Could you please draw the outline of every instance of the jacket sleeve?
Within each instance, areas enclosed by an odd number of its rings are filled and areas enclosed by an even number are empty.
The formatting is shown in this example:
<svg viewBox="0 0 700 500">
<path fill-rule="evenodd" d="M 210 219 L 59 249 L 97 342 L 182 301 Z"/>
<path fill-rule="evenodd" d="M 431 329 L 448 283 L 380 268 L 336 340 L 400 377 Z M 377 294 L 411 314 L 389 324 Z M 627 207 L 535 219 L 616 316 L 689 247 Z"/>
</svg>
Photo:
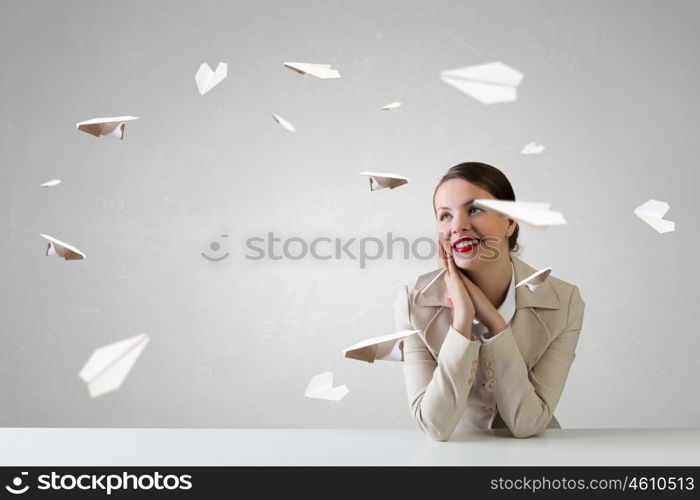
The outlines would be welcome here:
<svg viewBox="0 0 700 500">
<path fill-rule="evenodd" d="M 577 287 L 573 287 L 568 307 L 568 316 L 566 328 L 553 340 L 530 373 L 517 345 L 510 326 L 496 336 L 492 342 L 486 343 L 481 347 L 481 357 L 489 362 L 493 373 L 488 382 L 493 389 L 499 414 L 512 433 L 514 437 L 524 438 L 538 434 L 547 428 L 563 391 L 566 380 L 575 356 L 575 352 L 582 324 L 585 306 Z"/>
<path fill-rule="evenodd" d="M 414 419 L 421 430 L 437 441 L 446 441 L 452 434 L 464 412 L 477 367 L 480 345 L 479 341 L 471 341 L 450 327 L 440 350 L 437 361 L 433 356 L 419 335 L 412 335 L 404 339 L 402 364 L 409 405 Z M 411 322 L 410 317 L 407 286 L 402 286 L 394 303 L 395 324 L 396 330 L 415 329 Z"/>
</svg>

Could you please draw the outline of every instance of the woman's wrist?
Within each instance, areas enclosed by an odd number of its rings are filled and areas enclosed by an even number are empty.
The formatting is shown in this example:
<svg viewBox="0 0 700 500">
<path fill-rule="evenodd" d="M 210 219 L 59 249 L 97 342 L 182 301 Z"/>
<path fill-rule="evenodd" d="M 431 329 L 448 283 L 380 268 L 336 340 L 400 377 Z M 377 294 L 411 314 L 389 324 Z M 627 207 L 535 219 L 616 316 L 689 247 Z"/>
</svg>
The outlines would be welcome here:
<svg viewBox="0 0 700 500">
<path fill-rule="evenodd" d="M 507 328 L 507 324 L 502 319 L 490 325 L 486 325 L 488 332 L 484 334 L 484 338 L 490 338 L 498 334 Z"/>
<path fill-rule="evenodd" d="M 474 341 L 475 339 L 472 334 L 471 329 L 472 331 L 472 321 L 463 321 L 455 320 L 451 325 L 453 329 L 469 340 Z"/>
</svg>

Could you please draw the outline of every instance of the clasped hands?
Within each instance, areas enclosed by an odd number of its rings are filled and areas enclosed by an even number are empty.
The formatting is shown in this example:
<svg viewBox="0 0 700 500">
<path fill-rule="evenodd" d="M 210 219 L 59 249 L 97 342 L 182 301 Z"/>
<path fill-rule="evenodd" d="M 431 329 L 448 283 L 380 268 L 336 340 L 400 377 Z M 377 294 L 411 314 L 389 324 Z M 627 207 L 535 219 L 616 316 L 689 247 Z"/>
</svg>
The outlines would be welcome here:
<svg viewBox="0 0 700 500">
<path fill-rule="evenodd" d="M 470 340 L 474 340 L 471 332 L 474 317 L 488 329 L 488 334 L 484 334 L 485 337 L 490 338 L 505 329 L 507 325 L 504 319 L 479 287 L 457 267 L 448 242 L 439 241 L 441 263 L 446 270 L 444 278 L 448 296 L 446 305 L 453 307 L 453 320 L 452 327 Z"/>
</svg>

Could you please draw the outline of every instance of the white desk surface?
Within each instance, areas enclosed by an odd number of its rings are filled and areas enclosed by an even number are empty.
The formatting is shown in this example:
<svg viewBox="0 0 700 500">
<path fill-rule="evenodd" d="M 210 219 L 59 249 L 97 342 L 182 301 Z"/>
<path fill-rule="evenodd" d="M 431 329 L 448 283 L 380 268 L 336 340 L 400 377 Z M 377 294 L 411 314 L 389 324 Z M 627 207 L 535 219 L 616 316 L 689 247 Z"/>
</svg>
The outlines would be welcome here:
<svg viewBox="0 0 700 500">
<path fill-rule="evenodd" d="M 0 428 L 0 466 L 128 466 L 265 465 L 549 465 L 555 466 L 578 465 L 659 465 L 663 466 L 700 465 L 700 429 L 549 429 L 537 436 L 523 439 L 511 438 L 507 430 L 471 431 L 456 435 L 448 442 L 432 441 L 415 429 L 124 429 L 60 428 Z"/>
</svg>

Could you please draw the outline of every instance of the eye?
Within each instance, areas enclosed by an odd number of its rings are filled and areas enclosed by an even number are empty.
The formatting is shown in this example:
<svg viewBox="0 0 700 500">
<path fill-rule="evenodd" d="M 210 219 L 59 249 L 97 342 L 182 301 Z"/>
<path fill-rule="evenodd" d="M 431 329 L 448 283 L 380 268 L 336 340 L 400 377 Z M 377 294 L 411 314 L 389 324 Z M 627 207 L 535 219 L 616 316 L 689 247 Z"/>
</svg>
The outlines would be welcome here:
<svg viewBox="0 0 700 500">
<path fill-rule="evenodd" d="M 473 210 L 479 210 L 477 211 L 482 212 L 484 211 L 480 208 L 478 207 L 470 207 L 469 211 L 469 215 L 470 214 L 474 213 Z"/>
<path fill-rule="evenodd" d="M 450 216 L 450 214 L 448 213 L 443 213 L 439 216 L 439 220 L 442 221 L 444 221 L 446 216 Z"/>
</svg>

